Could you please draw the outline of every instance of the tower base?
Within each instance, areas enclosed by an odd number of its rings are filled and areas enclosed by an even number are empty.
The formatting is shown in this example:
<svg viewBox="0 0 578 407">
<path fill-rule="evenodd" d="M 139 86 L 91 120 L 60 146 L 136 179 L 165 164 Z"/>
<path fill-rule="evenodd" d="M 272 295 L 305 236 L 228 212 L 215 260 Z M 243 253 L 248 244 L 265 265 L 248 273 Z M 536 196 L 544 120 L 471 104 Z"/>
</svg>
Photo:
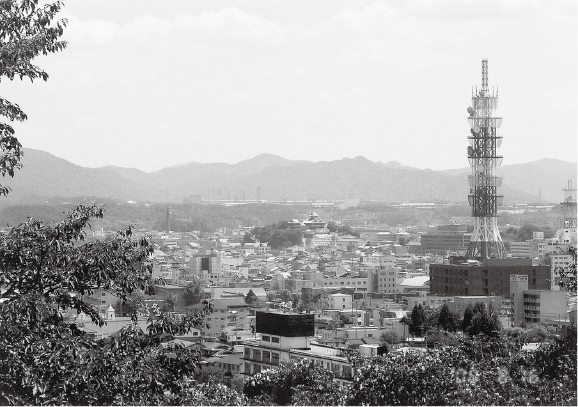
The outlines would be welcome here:
<svg viewBox="0 0 578 407">
<path fill-rule="evenodd" d="M 483 260 L 492 258 L 496 258 L 501 259 L 506 258 L 506 252 L 505 247 L 502 241 L 498 240 L 499 241 L 470 241 L 465 257 L 468 259 L 476 259 Z"/>
</svg>

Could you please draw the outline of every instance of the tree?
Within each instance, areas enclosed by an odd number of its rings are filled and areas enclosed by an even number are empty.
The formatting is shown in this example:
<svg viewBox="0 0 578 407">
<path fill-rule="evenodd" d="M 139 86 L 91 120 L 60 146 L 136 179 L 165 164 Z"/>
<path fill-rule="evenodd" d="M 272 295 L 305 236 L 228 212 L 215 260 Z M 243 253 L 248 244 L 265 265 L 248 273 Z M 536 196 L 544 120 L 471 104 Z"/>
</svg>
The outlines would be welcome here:
<svg viewBox="0 0 578 407">
<path fill-rule="evenodd" d="M 494 310 L 491 304 L 486 308 L 484 303 L 478 302 L 473 308 L 474 315 L 471 320 L 471 324 L 466 328 L 466 332 L 470 335 L 476 335 L 482 333 L 491 337 L 496 337 L 502 329 L 501 323 L 498 318 L 498 314 Z"/>
<path fill-rule="evenodd" d="M 293 308 L 297 308 L 300 302 L 299 299 L 299 295 L 297 293 L 293 293 L 292 296 L 292 306 Z"/>
<path fill-rule="evenodd" d="M 55 17 L 62 7 L 62 3 L 58 2 L 38 7 L 38 0 L 0 1 L 0 77 L 6 77 L 11 80 L 18 76 L 21 80 L 26 76 L 32 81 L 39 78 L 47 80 L 49 75 L 39 67 L 33 64 L 32 60 L 41 54 L 45 55 L 63 50 L 68 43 L 59 40 L 67 23 L 67 19 L 62 19 L 51 24 Z M 14 129 L 8 123 L 0 123 L 0 148 L 3 152 L 0 156 L 0 174 L 13 177 L 15 170 L 21 168 L 22 146 L 16 137 Z M 20 106 L 0 97 L 0 115 L 6 117 L 10 122 L 17 121 L 24 122 L 28 116 L 21 110 Z M 7 186 L 0 185 L 0 195 L 7 195 L 10 190 Z"/>
<path fill-rule="evenodd" d="M 473 307 L 470 302 L 464 312 L 464 314 L 461 327 L 463 332 L 466 332 L 469 327 L 471 326 L 473 317 L 474 317 L 474 312 Z"/>
<path fill-rule="evenodd" d="M 258 298 L 251 289 L 250 289 L 246 296 L 245 296 L 244 300 L 248 305 L 253 306 L 259 303 L 259 299 Z"/>
<path fill-rule="evenodd" d="M 347 225 L 340 225 L 338 228 L 338 233 L 340 234 L 347 235 L 351 235 L 355 237 L 359 238 L 359 232 L 355 231 L 351 226 Z"/>
<path fill-rule="evenodd" d="M 416 304 L 412 310 L 411 319 L 411 324 L 409 328 L 409 332 L 414 335 L 418 336 L 422 336 L 424 328 L 424 313 L 423 308 L 421 304 Z"/>
<path fill-rule="evenodd" d="M 188 283 L 187 287 L 183 293 L 184 307 L 200 303 L 202 299 L 202 289 L 199 281 L 195 278 L 194 282 Z"/>
<path fill-rule="evenodd" d="M 381 342 L 385 344 L 389 344 L 398 343 L 400 340 L 399 336 L 396 332 L 392 331 L 386 331 L 381 334 L 380 338 Z"/>
<path fill-rule="evenodd" d="M 301 294 L 301 303 L 303 307 L 310 309 L 311 305 L 314 301 L 313 295 L 311 289 L 302 289 Z"/>
<path fill-rule="evenodd" d="M 260 404 L 269 405 L 344 405 L 345 387 L 334 381 L 334 373 L 317 365 L 307 359 L 299 361 L 282 362 L 278 370 L 270 370 L 256 374 L 249 379 L 245 381 L 244 393 L 252 400 Z"/>
<path fill-rule="evenodd" d="M 176 307 L 178 303 L 178 299 L 176 295 L 174 293 L 170 293 L 165 297 L 163 305 L 163 311 L 167 312 L 170 311 L 175 311 Z"/>
<path fill-rule="evenodd" d="M 442 328 L 443 330 L 451 332 L 456 332 L 458 325 L 458 320 L 456 315 L 450 312 L 448 306 L 444 303 L 440 311 L 437 321 L 437 326 Z"/>
<path fill-rule="evenodd" d="M 326 226 L 330 233 L 331 232 L 338 232 L 339 226 L 335 221 L 329 221 Z"/>
<path fill-rule="evenodd" d="M 571 254 L 572 260 L 567 268 L 561 267 L 556 268 L 555 272 L 559 277 L 559 287 L 563 288 L 572 293 L 577 293 L 577 277 L 576 268 L 577 256 L 577 252 L 575 247 L 570 247 L 569 252 Z"/>
<path fill-rule="evenodd" d="M 150 316 L 146 334 L 135 324 L 129 325 L 107 339 L 95 340 L 77 326 L 75 321 L 64 320 L 64 311 L 74 310 L 84 313 L 101 326 L 105 323 L 97 309 L 85 299 L 97 289 L 106 289 L 125 301 L 131 292 L 145 290 L 150 283 L 152 271 L 150 260 L 152 248 L 147 239 L 132 240 L 132 227 L 128 227 L 109 241 L 84 242 L 85 230 L 92 217 L 103 218 L 103 207 L 80 205 L 66 216 L 65 220 L 54 225 L 31 219 L 0 235 L 0 284 L 5 288 L 0 297 L 0 404 L 71 404 L 75 405 L 114 404 L 170 404 L 191 386 L 184 378 L 193 377 L 199 356 L 194 349 L 172 348 L 159 350 L 161 342 L 173 335 L 186 333 L 203 322 L 203 313 L 177 319 L 162 313 Z"/>
<path fill-rule="evenodd" d="M 291 291 L 287 289 L 282 289 L 284 290 L 279 290 L 277 293 L 280 299 L 284 302 L 290 301 L 292 297 L 291 292 Z"/>
</svg>

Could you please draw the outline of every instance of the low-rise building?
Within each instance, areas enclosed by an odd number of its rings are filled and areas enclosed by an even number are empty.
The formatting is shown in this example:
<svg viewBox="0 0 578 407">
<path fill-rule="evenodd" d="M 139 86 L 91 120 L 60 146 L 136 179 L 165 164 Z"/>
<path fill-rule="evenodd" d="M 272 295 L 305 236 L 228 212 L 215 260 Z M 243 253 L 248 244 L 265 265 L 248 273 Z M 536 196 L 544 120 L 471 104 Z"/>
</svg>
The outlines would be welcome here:
<svg viewBox="0 0 578 407">
<path fill-rule="evenodd" d="M 337 380 L 351 380 L 351 365 L 341 350 L 330 346 L 319 345 L 311 340 L 314 333 L 314 314 L 279 313 L 269 312 L 256 312 L 256 330 L 261 336 L 261 340 L 248 341 L 244 342 L 244 375 L 252 375 L 267 369 L 276 369 L 283 361 L 307 359 L 311 361 L 316 365 L 332 370 Z"/>
<path fill-rule="evenodd" d="M 510 289 L 511 301 L 513 309 L 512 312 L 514 318 L 514 322 L 517 326 L 523 320 L 529 323 L 542 323 L 548 321 L 568 321 L 567 310 L 568 312 L 566 290 L 544 290 L 528 289 L 528 278 L 524 275 L 512 275 L 510 279 Z"/>
</svg>

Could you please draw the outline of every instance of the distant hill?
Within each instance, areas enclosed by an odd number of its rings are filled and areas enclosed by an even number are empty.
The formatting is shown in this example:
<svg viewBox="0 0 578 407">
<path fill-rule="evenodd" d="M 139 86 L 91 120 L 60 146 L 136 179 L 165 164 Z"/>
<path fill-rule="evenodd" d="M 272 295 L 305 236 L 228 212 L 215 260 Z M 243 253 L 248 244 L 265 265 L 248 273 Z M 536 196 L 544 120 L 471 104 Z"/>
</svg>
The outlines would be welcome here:
<svg viewBox="0 0 578 407">
<path fill-rule="evenodd" d="M 0 198 L 0 205 L 39 202 L 46 198 L 87 196 L 124 200 L 160 202 L 180 202 L 191 195 L 201 195 L 203 199 L 255 199 L 259 188 L 261 200 L 303 200 L 310 196 L 316 199 L 340 199 L 355 198 L 388 202 L 417 201 L 444 202 L 463 202 L 467 200 L 469 168 L 442 171 L 424 170 L 403 166 L 396 162 L 373 162 L 363 157 L 325 162 L 296 161 L 269 154 L 262 154 L 235 164 L 214 163 L 204 164 L 192 162 L 166 168 L 150 173 L 135 169 L 110 166 L 99 168 L 82 167 L 40 150 L 25 149 L 22 168 L 14 178 L 4 178 L 1 183 L 13 189 L 8 198 Z M 543 202 L 560 202 L 563 196 L 561 189 L 566 186 L 568 179 L 576 180 L 576 164 L 552 159 L 545 159 L 529 163 L 507 166 L 499 169 L 505 180 L 501 190 L 507 202 L 537 202 L 540 188 Z"/>
<path fill-rule="evenodd" d="M 556 159 L 543 159 L 523 164 L 505 165 L 498 169 L 498 174 L 504 178 L 503 185 L 511 187 L 534 197 L 534 202 L 537 202 L 540 192 L 542 201 L 558 203 L 563 201 L 564 195 L 562 189 L 567 188 L 567 182 L 570 178 L 576 187 L 577 179 L 577 164 Z M 470 174 L 471 171 L 469 167 L 458 169 L 440 171 L 449 175 L 453 175 L 457 176 Z"/>
</svg>

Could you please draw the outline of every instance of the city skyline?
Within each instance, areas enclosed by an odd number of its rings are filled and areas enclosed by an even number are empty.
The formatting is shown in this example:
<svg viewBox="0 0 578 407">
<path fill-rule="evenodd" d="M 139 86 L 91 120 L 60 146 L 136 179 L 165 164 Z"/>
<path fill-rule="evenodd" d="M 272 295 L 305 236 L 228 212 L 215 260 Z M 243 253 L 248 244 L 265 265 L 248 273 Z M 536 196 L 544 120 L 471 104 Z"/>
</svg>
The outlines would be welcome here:
<svg viewBox="0 0 578 407">
<path fill-rule="evenodd" d="M 101 2 L 97 3 L 67 3 L 60 16 L 70 19 L 63 38 L 70 43 L 65 51 L 35 61 L 51 75 L 47 83 L 4 82 L 5 97 L 21 106 L 29 120 L 16 126 L 16 135 L 25 147 L 43 150 L 81 166 L 98 167 L 109 165 L 137 168 L 147 172 L 189 162 L 209 163 L 213 162 L 236 163 L 266 153 L 293 160 L 330 161 L 361 156 L 375 162 L 396 161 L 407 167 L 439 169 L 467 168 L 468 112 L 472 87 L 481 86 L 480 65 L 483 58 L 489 59 L 489 87 L 499 87 L 502 144 L 503 165 L 523 163 L 551 157 L 576 163 L 576 3 L 571 1 L 537 2 L 380 1 L 368 2 L 172 2 L 161 7 L 151 2 Z"/>
</svg>

